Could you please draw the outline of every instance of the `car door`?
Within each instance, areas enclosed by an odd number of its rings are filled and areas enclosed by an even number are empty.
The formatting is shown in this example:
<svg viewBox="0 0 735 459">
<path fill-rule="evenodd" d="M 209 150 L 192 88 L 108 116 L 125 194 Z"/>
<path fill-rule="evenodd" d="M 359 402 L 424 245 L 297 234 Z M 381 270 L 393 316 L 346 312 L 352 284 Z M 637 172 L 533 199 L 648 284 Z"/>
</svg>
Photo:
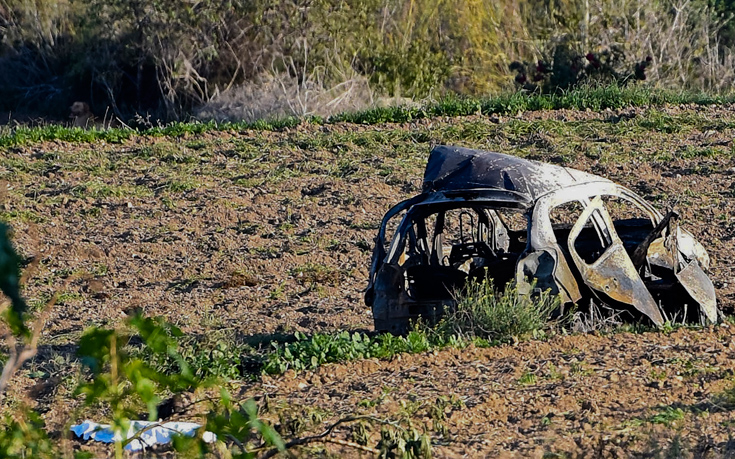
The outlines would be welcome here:
<svg viewBox="0 0 735 459">
<path fill-rule="evenodd" d="M 605 209 L 601 198 L 598 196 L 591 199 L 572 228 L 568 236 L 568 250 L 575 265 L 579 271 L 583 281 L 594 293 L 602 298 L 608 297 L 615 301 L 630 305 L 648 317 L 654 324 L 661 326 L 664 321 L 658 306 L 640 277 L 614 228 L 611 218 Z M 591 250 L 588 246 L 583 252 L 582 233 L 591 234 L 593 228 L 599 239 L 599 246 Z"/>
</svg>

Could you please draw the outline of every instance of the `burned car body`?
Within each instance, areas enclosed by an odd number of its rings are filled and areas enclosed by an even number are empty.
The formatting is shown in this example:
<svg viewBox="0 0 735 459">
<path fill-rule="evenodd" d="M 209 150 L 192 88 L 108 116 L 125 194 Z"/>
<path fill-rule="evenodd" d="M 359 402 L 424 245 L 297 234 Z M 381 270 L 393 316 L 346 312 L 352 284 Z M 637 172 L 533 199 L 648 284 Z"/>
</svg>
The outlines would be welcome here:
<svg viewBox="0 0 735 459">
<path fill-rule="evenodd" d="M 499 288 L 514 279 L 521 294 L 533 294 L 536 289 L 560 295 L 563 303 L 583 306 L 593 301 L 659 326 L 672 319 L 701 323 L 716 322 L 718 317 L 714 286 L 705 273 L 709 265 L 708 254 L 691 234 L 678 226 L 678 215 L 673 211 L 663 215 L 632 191 L 607 179 L 577 170 L 497 153 L 438 145 L 431 152 L 425 172 L 422 193 L 395 206 L 386 213 L 378 230 L 365 301 L 372 308 L 376 330 L 403 333 L 412 321 L 420 317 L 431 322 L 437 320 L 446 309 L 454 307 L 456 293 L 471 279 L 491 278 Z M 395 228 L 392 239 L 387 239 L 390 226 Z"/>
</svg>

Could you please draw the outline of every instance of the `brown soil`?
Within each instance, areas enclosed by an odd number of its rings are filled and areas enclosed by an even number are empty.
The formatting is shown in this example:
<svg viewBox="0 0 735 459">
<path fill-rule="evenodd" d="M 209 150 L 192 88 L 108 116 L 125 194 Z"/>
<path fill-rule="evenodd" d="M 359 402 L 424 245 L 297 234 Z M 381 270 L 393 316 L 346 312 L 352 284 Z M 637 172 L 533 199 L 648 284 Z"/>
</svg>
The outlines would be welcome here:
<svg viewBox="0 0 735 459">
<path fill-rule="evenodd" d="M 12 222 L 19 251 L 42 261 L 24 291 L 36 309 L 71 275 L 82 276 L 70 284 L 53 310 L 43 333 L 41 355 L 20 376 L 10 395 L 20 399 L 38 370 L 61 381 L 36 399 L 51 429 L 60 429 L 68 419 L 69 407 L 78 405 L 63 382 L 73 364 L 73 343 L 88 325 L 116 326 L 133 309 L 171 321 L 192 335 L 225 331 L 239 337 L 282 333 L 371 329 L 371 313 L 362 303 L 374 233 L 385 210 L 400 200 L 417 192 L 430 143 L 452 141 L 447 125 L 501 126 L 511 121 L 548 120 L 613 123 L 645 114 L 645 109 L 616 112 L 539 112 L 504 118 L 435 119 L 404 125 L 305 125 L 281 132 L 210 133 L 194 138 L 136 138 L 121 145 L 50 143 L 0 150 L 1 208 Z M 585 456 L 665 455 L 679 447 L 690 456 L 724 455 L 733 450 L 729 433 L 735 419 L 722 390 L 732 386 L 734 339 L 731 326 L 663 333 L 558 336 L 545 341 L 488 349 L 446 350 L 425 355 L 403 355 L 390 361 L 366 361 L 324 366 L 314 373 L 288 374 L 241 387 L 243 397 L 268 395 L 273 402 L 324 410 L 325 424 L 349 413 L 370 413 L 383 418 L 406 418 L 432 432 L 437 457 L 501 455 L 508 451 L 526 457 L 551 452 Z M 730 313 L 735 305 L 733 278 L 733 187 L 732 128 L 712 129 L 700 125 L 672 134 L 642 132 L 634 138 L 576 138 L 578 154 L 567 165 L 608 177 L 637 191 L 661 208 L 677 200 L 685 226 L 706 246 L 712 259 L 711 271 L 721 308 Z M 559 162 L 556 150 L 565 136 L 531 131 L 518 138 L 496 137 L 458 143 Z M 658 153 L 711 145 L 727 151 L 713 157 L 655 159 Z M 695 113 L 711 120 L 735 120 L 729 108 L 675 108 L 663 110 L 669 115 Z M 345 139 L 368 132 L 384 135 L 374 147 L 361 147 Z M 599 144 L 626 157 L 625 161 L 584 154 Z M 425 133 L 429 140 L 398 139 L 394 132 Z M 440 404 L 445 431 L 427 413 Z M 654 416 L 674 412 L 674 421 Z M 349 439 L 348 428 L 337 435 Z M 318 138 L 323 144 L 304 144 Z"/>
<path fill-rule="evenodd" d="M 564 453 L 571 457 L 653 457 L 673 451 L 672 443 L 678 442 L 688 457 L 718 457 L 732 453 L 733 396 L 723 398 L 722 391 L 732 387 L 735 351 L 735 332 L 731 325 L 702 331 L 680 330 L 667 335 L 662 333 L 560 336 L 547 342 L 529 342 L 499 348 L 450 350 L 419 355 L 402 355 L 390 361 L 368 361 L 323 366 L 314 372 L 290 373 L 278 378 L 264 378 L 263 382 L 244 391 L 243 396 L 269 397 L 269 404 L 318 407 L 336 418 L 355 413 L 370 414 L 380 418 L 410 418 L 416 425 L 437 433 L 436 457 L 488 457 L 514 453 L 519 457 L 543 457 L 544 453 Z"/>
</svg>

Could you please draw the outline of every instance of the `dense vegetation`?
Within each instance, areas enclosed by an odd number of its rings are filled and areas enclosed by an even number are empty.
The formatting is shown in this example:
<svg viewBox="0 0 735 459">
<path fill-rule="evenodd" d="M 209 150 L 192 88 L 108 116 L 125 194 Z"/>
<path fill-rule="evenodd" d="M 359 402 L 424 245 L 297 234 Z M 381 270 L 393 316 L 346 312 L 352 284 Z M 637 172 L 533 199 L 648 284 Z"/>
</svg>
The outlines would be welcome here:
<svg viewBox="0 0 735 459">
<path fill-rule="evenodd" d="M 450 94 L 482 96 L 504 90 L 551 92 L 600 81 L 680 89 L 730 91 L 734 82 L 732 3 L 716 0 L 626 2 L 622 0 L 529 0 L 523 1 L 385 0 L 351 1 L 317 0 L 195 1 L 87 0 L 71 2 L 60 0 L 0 0 L 0 111 L 37 113 L 42 115 L 65 116 L 72 101 L 88 101 L 99 116 L 106 112 L 130 121 L 138 113 L 137 123 L 144 125 L 159 119 L 180 119 L 192 114 L 219 120 L 250 120 L 273 115 L 324 115 L 373 105 L 384 97 L 435 98 Z"/>
</svg>

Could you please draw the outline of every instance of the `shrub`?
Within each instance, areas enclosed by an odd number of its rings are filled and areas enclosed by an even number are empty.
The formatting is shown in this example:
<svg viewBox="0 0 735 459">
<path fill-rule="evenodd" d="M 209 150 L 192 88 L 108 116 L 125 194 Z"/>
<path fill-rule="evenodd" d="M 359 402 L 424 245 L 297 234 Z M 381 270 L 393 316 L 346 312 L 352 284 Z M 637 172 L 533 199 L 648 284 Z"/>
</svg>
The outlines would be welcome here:
<svg viewBox="0 0 735 459">
<path fill-rule="evenodd" d="M 560 306 L 560 299 L 546 291 L 533 296 L 519 295 L 516 286 L 510 282 L 502 293 L 496 290 L 491 281 L 485 280 L 481 282 L 468 282 L 466 290 L 457 296 L 457 306 L 438 324 L 437 329 L 440 335 L 449 336 L 454 335 L 471 339 L 476 338 L 499 342 L 508 342 L 515 338 L 522 338 L 530 334 L 542 331 L 548 327 L 551 314 Z"/>
<path fill-rule="evenodd" d="M 309 2 L 279 0 L 227 1 L 59 0 L 7 0 L 0 2 L 0 110 L 33 112 L 62 117 L 74 100 L 87 101 L 98 116 L 109 112 L 128 120 L 141 113 L 168 120 L 186 118 L 200 107 L 199 116 L 223 120 L 309 114 L 326 115 L 342 109 L 360 108 L 376 95 L 420 99 L 449 94 L 482 95 L 513 88 L 513 72 L 507 67 L 511 61 L 530 62 L 524 76 L 531 86 L 547 79 L 552 90 L 571 87 L 595 74 L 612 77 L 611 68 L 623 78 L 630 76 L 669 88 L 724 91 L 732 90 L 735 74 L 731 1 L 717 0 L 693 0 L 688 2 L 604 0 L 531 0 L 524 2 L 480 0 L 369 0 L 345 4 L 336 0 Z M 556 67 L 552 73 L 536 72 L 545 63 Z"/>
<path fill-rule="evenodd" d="M 565 42 L 554 47 L 552 62 L 540 60 L 536 63 L 521 62 L 515 61 L 509 65 L 509 69 L 516 72 L 515 81 L 516 87 L 525 91 L 549 94 L 572 89 L 582 85 L 603 87 L 610 85 L 623 86 L 633 81 L 640 80 L 646 80 L 646 69 L 652 65 L 652 59 L 649 55 L 643 60 L 634 64 L 626 63 L 624 54 L 621 48 L 615 47 L 597 54 L 589 52 L 584 55 L 577 54 L 570 49 Z"/>
</svg>

